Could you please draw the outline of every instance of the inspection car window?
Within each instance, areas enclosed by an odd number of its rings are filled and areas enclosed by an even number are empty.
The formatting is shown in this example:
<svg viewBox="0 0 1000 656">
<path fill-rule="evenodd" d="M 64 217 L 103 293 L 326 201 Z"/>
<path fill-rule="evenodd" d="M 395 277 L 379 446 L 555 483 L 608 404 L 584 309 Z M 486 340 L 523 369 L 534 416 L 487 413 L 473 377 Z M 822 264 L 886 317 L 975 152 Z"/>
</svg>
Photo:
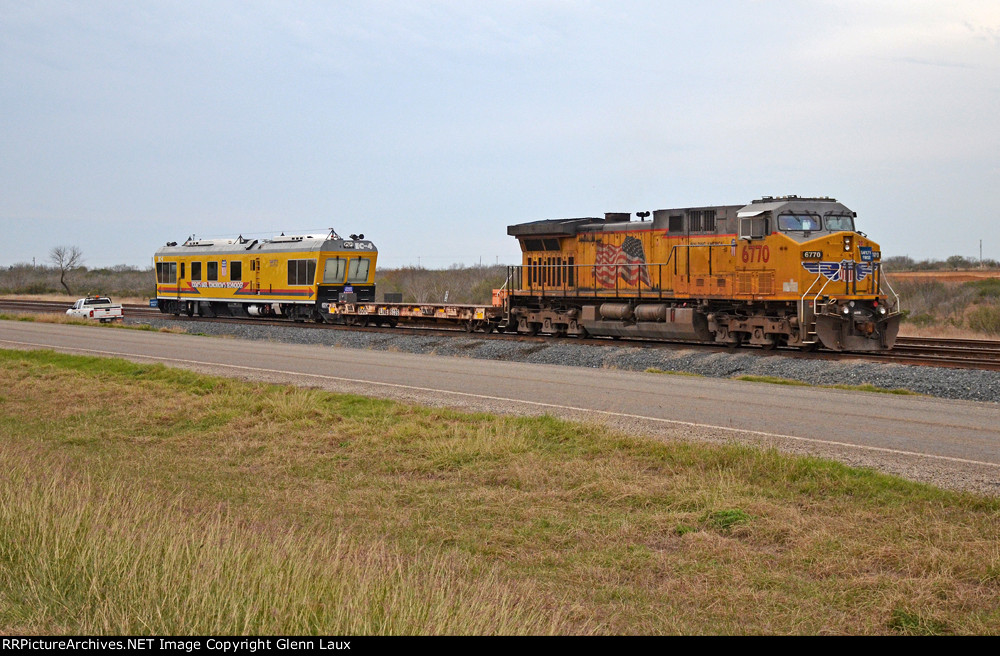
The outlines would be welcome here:
<svg viewBox="0 0 1000 656">
<path fill-rule="evenodd" d="M 218 272 L 219 262 L 207 262 L 207 274 L 206 279 L 209 281 L 218 281 Z"/>
<path fill-rule="evenodd" d="M 347 262 L 346 258 L 328 258 L 325 264 L 323 283 L 334 284 L 343 282 L 345 275 Z"/>
<path fill-rule="evenodd" d="M 783 214 L 778 216 L 779 229 L 783 231 L 815 231 L 821 229 L 820 217 L 810 214 Z"/>
<path fill-rule="evenodd" d="M 156 263 L 156 271 L 158 282 L 162 284 L 167 283 L 176 283 L 176 263 Z"/>
<path fill-rule="evenodd" d="M 854 231 L 853 219 L 851 216 L 839 215 L 828 215 L 825 217 L 826 229 L 832 231 Z"/>
<path fill-rule="evenodd" d="M 231 261 L 229 265 L 230 267 L 230 281 L 242 281 L 242 262 L 238 261 Z"/>
<path fill-rule="evenodd" d="M 366 258 L 351 258 L 348 274 L 348 282 L 355 283 L 362 282 L 366 282 L 368 278 L 370 260 Z"/>
<path fill-rule="evenodd" d="M 191 281 L 202 281 L 202 262 L 191 262 Z"/>
<path fill-rule="evenodd" d="M 316 260 L 288 260 L 288 285 L 311 285 L 315 279 L 316 267 Z"/>
</svg>

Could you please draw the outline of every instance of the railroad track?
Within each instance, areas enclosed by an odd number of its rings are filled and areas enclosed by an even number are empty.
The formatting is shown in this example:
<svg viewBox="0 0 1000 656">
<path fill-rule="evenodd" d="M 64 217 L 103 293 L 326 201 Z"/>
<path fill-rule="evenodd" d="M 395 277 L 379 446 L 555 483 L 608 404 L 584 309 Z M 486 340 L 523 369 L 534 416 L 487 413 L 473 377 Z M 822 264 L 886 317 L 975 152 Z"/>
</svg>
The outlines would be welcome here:
<svg viewBox="0 0 1000 656">
<path fill-rule="evenodd" d="M 825 359 L 858 359 L 905 364 L 1000 371 L 1000 340 L 954 339 L 915 337 L 900 337 L 892 351 L 881 353 L 838 353 L 821 350 L 815 353 L 807 353 L 794 349 L 777 349 L 770 351 L 746 348 L 747 352 L 758 351 L 762 354 Z M 390 331 L 394 334 L 447 335 L 466 334 L 462 327 L 421 326 L 365 327 L 307 323 L 293 324 L 305 328 L 377 332 Z M 63 314 L 70 303 L 63 301 L 43 301 L 0 298 L 0 312 L 49 313 Z M 727 347 L 712 344 L 655 342 L 644 340 L 593 338 L 585 339 L 573 338 L 576 342 L 596 345 L 623 344 L 646 347 L 711 349 L 719 350 Z M 208 322 L 242 324 L 288 326 L 291 322 L 284 320 L 190 317 L 182 317 L 175 319 L 180 322 Z M 174 319 L 173 315 L 164 315 L 157 309 L 144 305 L 126 304 L 122 307 L 127 318 L 137 319 L 148 318 Z M 485 339 L 502 339 L 545 343 L 553 338 L 497 333 L 486 335 L 481 333 L 476 335 Z"/>
</svg>

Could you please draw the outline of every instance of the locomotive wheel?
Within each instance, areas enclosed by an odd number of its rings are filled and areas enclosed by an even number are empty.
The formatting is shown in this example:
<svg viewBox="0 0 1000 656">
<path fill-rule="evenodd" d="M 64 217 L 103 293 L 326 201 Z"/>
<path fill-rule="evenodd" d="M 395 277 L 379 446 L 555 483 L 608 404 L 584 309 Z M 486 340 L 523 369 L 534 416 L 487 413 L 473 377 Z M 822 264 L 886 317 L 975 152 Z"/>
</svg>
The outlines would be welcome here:
<svg viewBox="0 0 1000 656">
<path fill-rule="evenodd" d="M 464 328 L 465 332 L 470 333 L 474 332 L 476 328 L 475 323 L 475 322 L 471 320 L 465 323 Z"/>
<path fill-rule="evenodd" d="M 530 336 L 535 336 L 541 331 L 542 324 L 538 322 L 532 322 L 528 324 L 528 329 L 527 334 Z"/>
</svg>

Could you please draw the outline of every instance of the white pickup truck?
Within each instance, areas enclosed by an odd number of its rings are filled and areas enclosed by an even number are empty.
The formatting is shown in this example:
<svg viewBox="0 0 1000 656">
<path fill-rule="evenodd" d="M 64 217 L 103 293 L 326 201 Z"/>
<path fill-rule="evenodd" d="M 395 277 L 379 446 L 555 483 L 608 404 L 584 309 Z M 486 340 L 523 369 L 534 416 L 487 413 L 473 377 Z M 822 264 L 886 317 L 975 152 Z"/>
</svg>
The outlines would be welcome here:
<svg viewBox="0 0 1000 656">
<path fill-rule="evenodd" d="M 124 319 L 121 304 L 114 304 L 109 297 L 99 296 L 89 296 L 86 298 L 76 301 L 72 307 L 66 311 L 67 315 L 71 316 L 98 320 L 103 323 Z"/>
</svg>

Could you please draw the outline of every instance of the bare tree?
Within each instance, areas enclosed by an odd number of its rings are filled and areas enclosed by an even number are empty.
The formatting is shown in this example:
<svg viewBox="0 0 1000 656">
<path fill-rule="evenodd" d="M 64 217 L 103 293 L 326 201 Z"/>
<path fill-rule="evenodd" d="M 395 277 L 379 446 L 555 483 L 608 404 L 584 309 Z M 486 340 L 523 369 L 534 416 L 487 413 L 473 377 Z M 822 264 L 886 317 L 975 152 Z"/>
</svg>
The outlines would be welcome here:
<svg viewBox="0 0 1000 656">
<path fill-rule="evenodd" d="M 81 265 L 83 260 L 82 252 L 78 246 L 56 246 L 51 249 L 49 256 L 51 262 L 60 270 L 60 283 L 68 294 L 73 294 L 65 280 L 66 274 L 73 269 Z"/>
</svg>

